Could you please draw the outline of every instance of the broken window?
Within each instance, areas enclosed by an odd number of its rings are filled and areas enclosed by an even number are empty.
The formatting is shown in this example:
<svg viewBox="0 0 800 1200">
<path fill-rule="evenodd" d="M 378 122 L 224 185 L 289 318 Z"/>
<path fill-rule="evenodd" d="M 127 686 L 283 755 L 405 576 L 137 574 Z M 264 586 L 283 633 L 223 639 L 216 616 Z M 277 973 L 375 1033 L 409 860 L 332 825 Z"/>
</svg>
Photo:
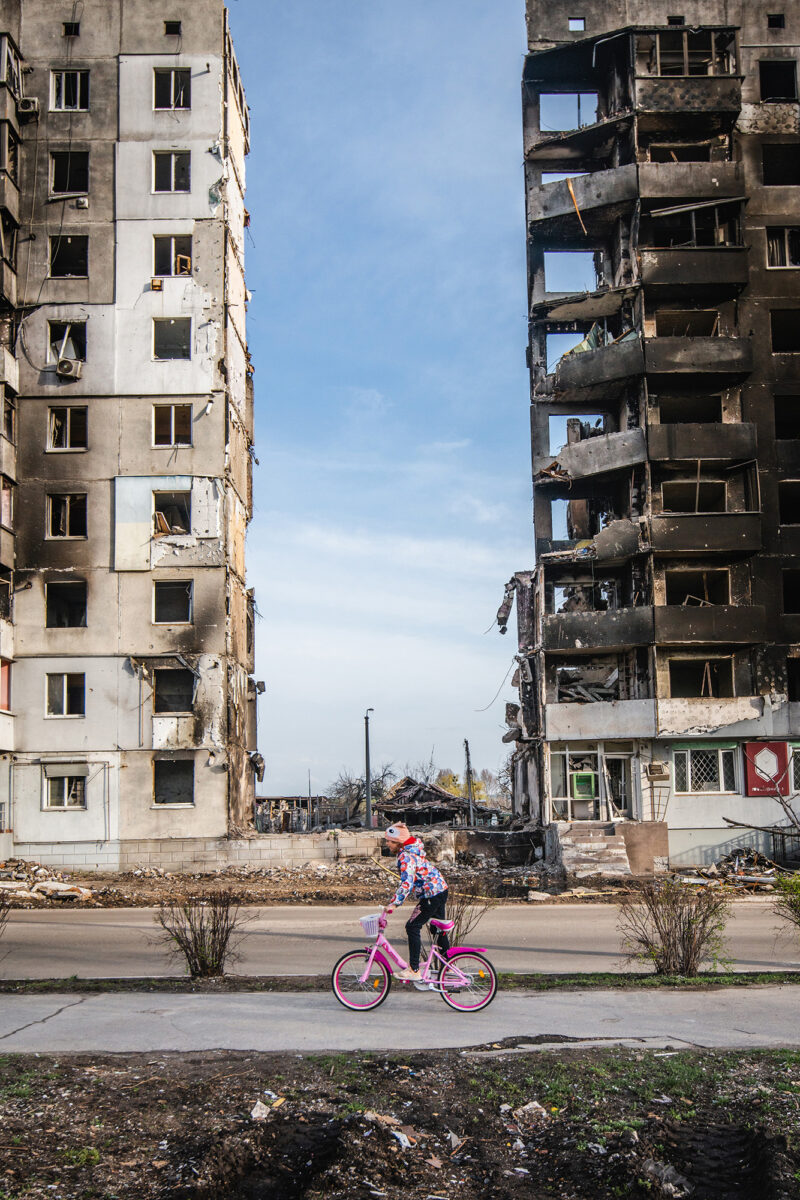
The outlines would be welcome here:
<svg viewBox="0 0 800 1200">
<path fill-rule="evenodd" d="M 158 360 L 185 360 L 191 358 L 191 318 L 156 318 L 153 322 L 153 350 L 154 358 Z"/>
<path fill-rule="evenodd" d="M 4 659 L 0 659 L 0 710 L 7 712 L 11 709 L 11 664 L 10 660 Z"/>
<path fill-rule="evenodd" d="M 688 423 L 720 423 L 722 419 L 722 395 L 714 395 L 709 396 L 692 394 L 681 396 L 662 396 L 657 398 L 660 423 L 665 425 Z"/>
<path fill-rule="evenodd" d="M 50 238 L 50 277 L 54 278 L 77 277 L 88 277 L 88 237 L 83 235 L 75 236 L 58 235 Z"/>
<path fill-rule="evenodd" d="M 14 511 L 14 485 L 12 481 L 3 475 L 0 479 L 0 525 L 5 528 L 11 530 L 13 529 Z"/>
<path fill-rule="evenodd" d="M 542 132 L 562 132 L 581 128 L 594 123 L 599 119 L 598 108 L 598 94 L 594 92 L 576 92 L 574 93 L 541 93 L 539 98 L 540 102 L 540 128 Z"/>
<path fill-rule="evenodd" d="M 696 143 L 651 144 L 649 152 L 650 161 L 654 163 L 701 162 L 710 162 L 711 152 L 710 142 Z"/>
<path fill-rule="evenodd" d="M 796 65 L 794 59 L 775 59 L 759 61 L 760 93 L 761 100 L 766 102 L 771 101 L 783 102 L 795 100 L 797 96 Z"/>
<path fill-rule="evenodd" d="M 553 813 L 554 819 L 568 819 L 575 816 L 592 818 L 597 814 L 600 792 L 598 765 L 599 756 L 596 749 L 576 750 L 564 748 L 550 751 L 550 779 Z"/>
<path fill-rule="evenodd" d="M 766 231 L 767 245 L 767 268 L 783 268 L 800 267 L 800 227 L 792 226 L 790 227 L 767 227 Z"/>
<path fill-rule="evenodd" d="M 62 24 L 63 36 L 66 38 L 78 37 L 80 34 L 80 21 L 69 21 Z"/>
<path fill-rule="evenodd" d="M 800 480 L 785 480 L 778 483 L 779 498 L 779 524 L 784 525 L 800 525 Z"/>
<path fill-rule="evenodd" d="M 775 14 L 767 14 L 767 25 L 768 29 L 785 29 L 785 16 L 782 12 Z"/>
<path fill-rule="evenodd" d="M 85 791 L 86 778 L 82 775 L 60 775 L 51 775 L 46 779 L 45 806 L 49 809 L 82 809 L 86 808 Z"/>
<path fill-rule="evenodd" d="M 784 613 L 792 615 L 800 614 L 800 569 L 784 569 L 782 573 L 783 607 Z"/>
<path fill-rule="evenodd" d="M 154 508 L 154 534 L 158 536 L 168 534 L 191 534 L 191 491 L 184 492 L 153 492 Z"/>
<path fill-rule="evenodd" d="M 773 353 L 800 353 L 800 309 L 777 309 L 771 311 L 771 343 Z"/>
<path fill-rule="evenodd" d="M 47 526 L 47 537 L 52 538 L 85 538 L 87 534 L 87 493 L 69 493 L 67 494 L 50 494 L 47 498 L 48 517 Z"/>
<path fill-rule="evenodd" d="M 762 177 L 764 186 L 795 186 L 800 185 L 800 143 L 769 143 L 762 145 Z"/>
<path fill-rule="evenodd" d="M 656 336 L 661 337 L 707 337 L 719 335 L 720 315 L 717 310 L 674 310 L 668 309 L 655 312 Z"/>
<path fill-rule="evenodd" d="M 154 276 L 191 275 L 192 267 L 192 235 L 180 235 L 178 236 L 154 236 Z"/>
<path fill-rule="evenodd" d="M 153 446 L 188 446 L 192 444 L 192 404 L 155 404 L 153 408 Z"/>
<path fill-rule="evenodd" d="M 545 287 L 548 292 L 561 292 L 572 293 L 597 290 L 602 284 L 598 269 L 598 259 L 603 257 L 590 251 L 586 252 L 556 251 L 544 253 Z"/>
<path fill-rule="evenodd" d="M 0 256 L 16 271 L 16 254 L 18 229 L 6 209 L 2 209 L 0 213 Z"/>
<path fill-rule="evenodd" d="M 721 480 L 682 480 L 662 483 L 662 511 L 676 513 L 706 513 L 726 511 L 726 483 Z"/>
<path fill-rule="evenodd" d="M 86 335 L 87 323 L 83 321 L 74 322 L 50 321 L 48 325 L 48 363 L 56 363 L 65 358 L 85 362 L 86 358 Z"/>
<path fill-rule="evenodd" d="M 800 438 L 800 395 L 776 395 L 774 399 L 775 413 L 775 439 L 787 440 Z"/>
<path fill-rule="evenodd" d="M 736 792 L 736 750 L 731 747 L 701 747 L 674 751 L 674 792 L 683 793 Z"/>
<path fill-rule="evenodd" d="M 666 604 L 672 606 L 690 606 L 725 605 L 729 604 L 729 574 L 727 570 L 718 569 L 706 571 L 670 570 L 665 571 L 666 597 Z"/>
<path fill-rule="evenodd" d="M 54 151 L 50 153 L 51 171 L 50 189 L 52 194 L 87 194 L 89 189 L 89 153 L 85 151 Z"/>
<path fill-rule="evenodd" d="M 182 580 L 175 581 L 159 581 L 154 584 L 154 623 L 161 624 L 192 623 L 193 586 L 192 581 Z"/>
<path fill-rule="evenodd" d="M 796 657 L 789 657 L 786 661 L 788 700 L 793 703 L 800 703 L 800 658 Z M 797 782 L 793 786 L 797 788 Z"/>
<path fill-rule="evenodd" d="M 89 70 L 53 70 L 51 74 L 51 109 L 55 111 L 89 111 Z"/>
<path fill-rule="evenodd" d="M 181 36 L 182 24 L 180 20 L 166 20 L 164 23 L 164 32 L 166 36 Z"/>
<path fill-rule="evenodd" d="M 669 671 L 670 697 L 675 698 L 720 698 L 733 696 L 733 665 L 731 657 L 710 657 L 706 659 L 669 659 Z"/>
<path fill-rule="evenodd" d="M 190 151 L 155 151 L 153 155 L 153 186 L 155 192 L 190 192 Z"/>
<path fill-rule="evenodd" d="M 158 668 L 154 670 L 153 711 L 157 714 L 191 713 L 193 709 L 195 677 L 191 670 L 172 668 Z"/>
<path fill-rule="evenodd" d="M 718 202 L 704 202 L 667 207 L 654 210 L 643 218 L 641 244 L 655 248 L 737 246 L 741 244 L 741 200 Z"/>
<path fill-rule="evenodd" d="M 153 800 L 155 805 L 194 805 L 194 761 L 190 759 L 169 760 L 155 759 L 153 763 Z"/>
<path fill-rule="evenodd" d="M 46 712 L 48 716 L 85 716 L 85 677 L 84 673 L 52 674 L 47 673 L 47 693 Z"/>
<path fill-rule="evenodd" d="M 9 619 L 11 615 L 11 573 L 9 569 L 0 567 L 0 618 Z"/>
<path fill-rule="evenodd" d="M 84 628 L 87 623 L 87 586 L 85 580 L 65 582 L 46 583 L 46 628 Z"/>
<path fill-rule="evenodd" d="M 17 410 L 16 401 L 16 397 L 11 389 L 5 386 L 3 390 L 2 425 L 2 431 L 7 440 L 13 443 L 16 443 L 16 416 Z"/>
<path fill-rule="evenodd" d="M 155 68 L 154 73 L 154 106 L 155 110 L 191 109 L 191 71 L 187 68 Z"/>
<path fill-rule="evenodd" d="M 694 30 L 676 27 L 667 31 L 651 34 L 640 34 L 637 38 L 637 60 L 649 74 L 665 77 L 689 76 L 728 75 L 735 73 L 735 36 L 733 32 L 706 30 Z"/>
<path fill-rule="evenodd" d="M 5 57 L 4 62 L 0 63 L 0 72 L 3 72 L 1 81 L 5 82 L 17 99 L 21 94 L 21 68 L 19 59 L 15 53 L 8 38 L 3 39 L 5 43 Z"/>
<path fill-rule="evenodd" d="M 589 660 L 585 662 L 556 666 L 556 698 L 558 703 L 590 703 L 617 700 L 621 698 L 620 668 L 611 660 Z"/>
<path fill-rule="evenodd" d="M 48 450 L 85 450 L 88 446 L 88 409 L 85 405 L 73 407 L 53 407 L 48 410 Z"/>
<path fill-rule="evenodd" d="M 586 579 L 555 580 L 551 585 L 547 585 L 547 591 L 553 595 L 547 611 L 557 614 L 574 612 L 611 611 L 621 607 L 620 598 L 620 581 L 613 579 Z"/>
</svg>

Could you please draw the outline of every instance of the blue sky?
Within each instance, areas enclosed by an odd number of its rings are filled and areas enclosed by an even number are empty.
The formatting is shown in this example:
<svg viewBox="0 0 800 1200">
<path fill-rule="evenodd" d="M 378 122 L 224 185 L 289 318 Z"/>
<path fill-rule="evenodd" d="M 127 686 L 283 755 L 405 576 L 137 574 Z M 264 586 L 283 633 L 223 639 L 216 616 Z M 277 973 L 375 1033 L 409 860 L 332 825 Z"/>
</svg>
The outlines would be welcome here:
<svg viewBox="0 0 800 1200">
<path fill-rule="evenodd" d="M 256 369 L 255 512 L 248 539 L 248 574 L 257 594 L 257 676 L 267 683 L 259 705 L 259 743 L 267 762 L 266 795 L 306 790 L 309 768 L 314 791 L 323 790 L 342 768 L 363 769 L 363 711 L 373 706 L 372 758 L 402 767 L 434 754 L 439 765 L 462 769 L 464 737 L 469 737 L 475 766 L 496 769 L 503 760 L 504 702 L 513 698 L 509 680 L 501 687 L 516 647 L 512 634 L 487 633 L 509 575 L 532 563 L 520 82 L 525 45 L 524 0 L 407 0 L 402 6 L 379 0 L 229 0 L 232 27 L 253 120 L 247 184 L 252 238 L 248 243 L 249 338 Z"/>
</svg>

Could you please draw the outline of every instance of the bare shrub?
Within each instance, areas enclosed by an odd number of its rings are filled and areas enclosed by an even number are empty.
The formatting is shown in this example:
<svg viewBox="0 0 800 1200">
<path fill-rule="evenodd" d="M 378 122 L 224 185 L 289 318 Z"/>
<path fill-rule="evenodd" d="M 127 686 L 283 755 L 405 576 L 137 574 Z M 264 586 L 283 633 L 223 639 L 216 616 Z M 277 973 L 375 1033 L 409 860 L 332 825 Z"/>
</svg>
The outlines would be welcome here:
<svg viewBox="0 0 800 1200">
<path fill-rule="evenodd" d="M 198 978 L 224 975 L 226 964 L 238 958 L 237 949 L 242 935 L 241 926 L 244 919 L 238 902 L 230 891 L 218 891 L 205 896 L 190 898 L 180 902 L 170 901 L 161 904 L 155 918 L 162 932 L 156 935 L 158 941 L 166 944 L 168 950 L 177 958 L 183 957 L 191 977 Z"/>
<path fill-rule="evenodd" d="M 646 882 L 626 894 L 619 905 L 618 929 L 621 935 L 622 948 L 627 960 L 651 963 L 657 975 L 696 976 L 702 964 L 707 963 L 715 970 L 724 965 L 724 931 L 730 912 L 730 899 L 717 889 L 707 888 L 692 889 L 674 880 Z"/>
<path fill-rule="evenodd" d="M 778 876 L 775 881 L 776 894 L 774 898 L 773 911 L 783 920 L 795 926 L 800 933 L 800 872 L 788 875 Z"/>
<path fill-rule="evenodd" d="M 0 891 L 0 939 L 3 936 L 8 922 L 10 909 L 10 902 L 6 891 Z"/>
</svg>

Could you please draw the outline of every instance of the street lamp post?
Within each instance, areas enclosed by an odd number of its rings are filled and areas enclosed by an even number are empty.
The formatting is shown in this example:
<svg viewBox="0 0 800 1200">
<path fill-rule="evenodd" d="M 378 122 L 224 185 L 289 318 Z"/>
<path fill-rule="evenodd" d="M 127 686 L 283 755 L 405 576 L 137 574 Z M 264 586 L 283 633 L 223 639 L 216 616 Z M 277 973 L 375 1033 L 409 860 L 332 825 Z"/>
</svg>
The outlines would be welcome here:
<svg viewBox="0 0 800 1200">
<path fill-rule="evenodd" d="M 365 789 L 366 793 L 365 806 L 365 824 L 368 829 L 372 829 L 372 801 L 370 755 L 369 726 L 369 714 L 375 710 L 372 708 L 367 708 L 364 719 L 365 723 Z"/>
</svg>

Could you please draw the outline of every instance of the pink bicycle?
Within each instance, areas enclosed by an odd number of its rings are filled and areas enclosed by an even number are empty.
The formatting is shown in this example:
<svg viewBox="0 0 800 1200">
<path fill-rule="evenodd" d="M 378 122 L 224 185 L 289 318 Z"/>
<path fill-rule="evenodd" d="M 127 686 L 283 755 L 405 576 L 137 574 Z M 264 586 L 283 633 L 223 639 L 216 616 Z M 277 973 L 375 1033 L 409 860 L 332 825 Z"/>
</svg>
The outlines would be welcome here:
<svg viewBox="0 0 800 1200">
<path fill-rule="evenodd" d="M 344 954 L 332 970 L 331 984 L 334 995 L 341 1004 L 350 1010 L 369 1010 L 377 1007 L 389 996 L 395 967 L 405 969 L 407 964 L 382 933 L 388 920 L 381 913 L 359 919 L 367 936 L 376 938 L 372 945 Z M 439 949 L 434 938 L 427 960 L 421 965 L 420 980 L 411 981 L 418 990 L 435 990 L 450 1007 L 462 1012 L 473 1012 L 485 1008 L 495 996 L 498 984 L 496 971 L 484 954 L 484 948 L 457 946 L 444 953 Z M 454 922 L 431 919 L 430 924 L 436 931 L 451 932 Z"/>
</svg>

